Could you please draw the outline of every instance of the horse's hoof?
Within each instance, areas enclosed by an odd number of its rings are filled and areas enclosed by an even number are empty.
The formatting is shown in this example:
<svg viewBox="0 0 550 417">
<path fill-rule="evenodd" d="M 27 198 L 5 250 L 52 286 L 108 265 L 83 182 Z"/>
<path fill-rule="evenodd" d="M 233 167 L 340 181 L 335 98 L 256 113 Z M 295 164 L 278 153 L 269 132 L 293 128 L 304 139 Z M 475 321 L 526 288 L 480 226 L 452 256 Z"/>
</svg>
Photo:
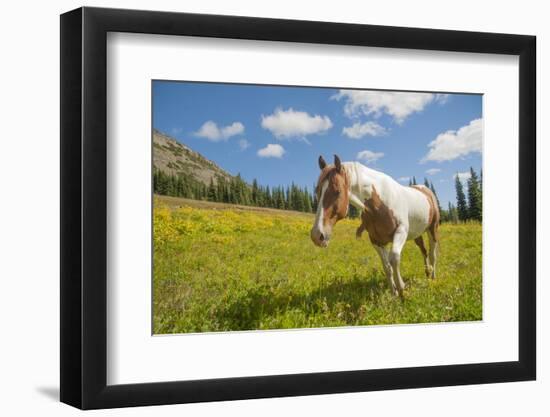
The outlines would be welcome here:
<svg viewBox="0 0 550 417">
<path fill-rule="evenodd" d="M 425 273 L 427 278 L 433 278 L 434 276 L 433 268 L 431 266 L 427 266 L 425 269 Z"/>
</svg>

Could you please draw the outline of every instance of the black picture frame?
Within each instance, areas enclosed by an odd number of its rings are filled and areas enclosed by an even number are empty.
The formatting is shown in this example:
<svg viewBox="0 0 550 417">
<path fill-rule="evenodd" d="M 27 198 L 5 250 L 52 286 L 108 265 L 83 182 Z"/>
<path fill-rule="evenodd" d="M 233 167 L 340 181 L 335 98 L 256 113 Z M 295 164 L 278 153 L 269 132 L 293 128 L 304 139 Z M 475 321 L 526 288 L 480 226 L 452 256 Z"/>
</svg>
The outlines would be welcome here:
<svg viewBox="0 0 550 417">
<path fill-rule="evenodd" d="M 273 19 L 84 7 L 61 15 L 61 312 L 61 401 L 82 409 L 89 409 L 321 394 L 534 380 L 536 376 L 536 222 L 536 38 L 532 36 Z M 519 271 L 519 361 L 506 362 L 264 376 L 107 386 L 107 311 L 107 172 L 106 49 L 108 32 L 121 32 L 327 44 L 516 55 L 519 59 Z"/>
</svg>

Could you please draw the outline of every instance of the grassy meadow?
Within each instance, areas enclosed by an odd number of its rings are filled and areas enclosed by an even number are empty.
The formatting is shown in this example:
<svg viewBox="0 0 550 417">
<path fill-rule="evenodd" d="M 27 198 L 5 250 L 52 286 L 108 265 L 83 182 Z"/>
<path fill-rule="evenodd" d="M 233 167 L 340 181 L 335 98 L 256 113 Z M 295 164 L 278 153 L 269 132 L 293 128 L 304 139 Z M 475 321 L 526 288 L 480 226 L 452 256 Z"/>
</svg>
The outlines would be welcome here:
<svg viewBox="0 0 550 417">
<path fill-rule="evenodd" d="M 367 232 L 360 241 L 354 238 L 360 219 L 346 219 L 336 224 L 329 248 L 316 248 L 308 237 L 314 215 L 295 212 L 227 205 L 169 197 L 154 196 L 154 236 L 153 321 L 155 334 L 241 330 L 298 328 L 482 320 L 482 229 L 480 223 L 442 224 L 437 279 L 433 281 L 426 278 L 420 251 L 412 241 L 407 242 L 402 255 L 401 272 L 407 285 L 404 301 L 390 294 L 378 255 L 369 243 Z"/>
</svg>

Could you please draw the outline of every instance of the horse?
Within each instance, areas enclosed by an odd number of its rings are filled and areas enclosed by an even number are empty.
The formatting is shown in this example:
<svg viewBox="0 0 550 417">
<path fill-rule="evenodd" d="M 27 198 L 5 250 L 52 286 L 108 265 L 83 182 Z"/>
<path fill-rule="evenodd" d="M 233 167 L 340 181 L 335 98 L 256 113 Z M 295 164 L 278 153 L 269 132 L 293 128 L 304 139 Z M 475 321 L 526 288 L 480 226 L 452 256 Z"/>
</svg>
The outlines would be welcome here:
<svg viewBox="0 0 550 417">
<path fill-rule="evenodd" d="M 414 240 L 420 250 L 424 259 L 425 273 L 428 278 L 436 279 L 436 264 L 439 241 L 439 225 L 440 215 L 436 198 L 429 188 L 422 185 L 403 186 L 386 174 L 367 167 L 358 162 L 341 162 L 338 156 L 334 154 L 334 164 L 328 165 L 321 155 L 318 161 L 321 171 L 316 186 L 317 208 L 314 223 L 310 233 L 311 239 L 316 246 L 326 248 L 329 244 L 333 228 L 337 222 L 347 216 L 350 203 L 361 210 L 362 223 L 356 232 L 359 238 L 363 230 L 367 230 L 370 240 L 381 260 L 388 284 L 393 294 L 403 297 L 405 285 L 400 273 L 401 252 L 407 240 Z M 424 245 L 423 235 L 426 231 L 429 239 L 429 252 Z"/>
</svg>

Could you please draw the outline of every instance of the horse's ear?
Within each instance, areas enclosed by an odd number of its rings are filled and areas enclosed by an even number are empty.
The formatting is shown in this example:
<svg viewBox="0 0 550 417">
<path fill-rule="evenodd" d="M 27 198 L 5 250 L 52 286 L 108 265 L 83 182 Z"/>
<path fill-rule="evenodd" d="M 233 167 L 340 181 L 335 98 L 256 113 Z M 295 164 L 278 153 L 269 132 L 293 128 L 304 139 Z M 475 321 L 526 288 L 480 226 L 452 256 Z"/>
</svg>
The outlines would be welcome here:
<svg viewBox="0 0 550 417">
<path fill-rule="evenodd" d="M 334 155 L 334 164 L 338 172 L 341 172 L 342 168 L 340 158 L 336 155 Z"/>
<path fill-rule="evenodd" d="M 318 160 L 319 166 L 322 171 L 326 166 L 327 165 L 324 159 L 321 154 Z"/>
</svg>

